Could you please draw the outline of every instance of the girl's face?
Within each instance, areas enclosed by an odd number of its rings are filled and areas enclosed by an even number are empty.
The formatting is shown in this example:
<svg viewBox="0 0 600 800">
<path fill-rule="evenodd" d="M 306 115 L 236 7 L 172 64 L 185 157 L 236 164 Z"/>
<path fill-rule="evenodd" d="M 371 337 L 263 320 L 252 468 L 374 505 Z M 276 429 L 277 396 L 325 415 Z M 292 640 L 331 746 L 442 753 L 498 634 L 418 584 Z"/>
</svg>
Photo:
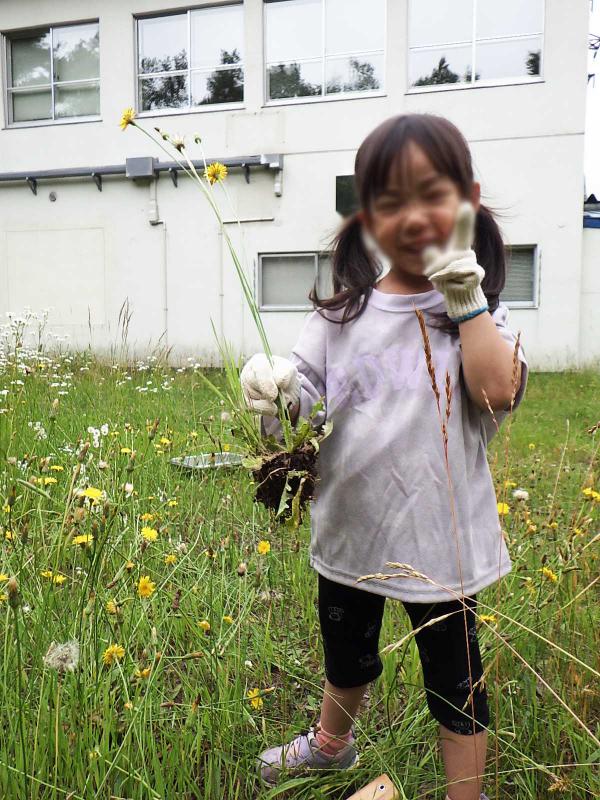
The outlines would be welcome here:
<svg viewBox="0 0 600 800">
<path fill-rule="evenodd" d="M 443 246 L 447 241 L 453 228 L 458 207 L 463 199 L 459 193 L 458 186 L 447 176 L 439 174 L 422 148 L 411 140 L 408 144 L 408 169 L 407 184 L 402 186 L 398 182 L 398 177 L 393 175 L 385 189 L 373 202 L 364 219 L 367 229 L 380 248 L 390 261 L 391 270 L 397 278 L 408 280 L 413 285 L 431 288 L 429 280 L 422 275 L 423 267 L 421 252 L 428 244 Z M 471 199 L 475 210 L 479 208 L 480 184 L 474 181 Z"/>
</svg>

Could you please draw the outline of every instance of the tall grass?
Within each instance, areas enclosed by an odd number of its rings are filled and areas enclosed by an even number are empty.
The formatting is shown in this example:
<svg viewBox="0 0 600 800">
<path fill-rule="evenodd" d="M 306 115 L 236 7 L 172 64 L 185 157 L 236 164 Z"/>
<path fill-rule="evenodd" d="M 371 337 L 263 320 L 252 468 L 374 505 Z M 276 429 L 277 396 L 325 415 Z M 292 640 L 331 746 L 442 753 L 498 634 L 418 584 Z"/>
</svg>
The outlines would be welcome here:
<svg viewBox="0 0 600 800">
<path fill-rule="evenodd" d="M 309 520 L 296 531 L 272 530 L 266 511 L 252 502 L 252 483 L 245 469 L 185 472 L 170 464 L 171 456 L 239 448 L 235 415 L 204 383 L 196 366 L 174 371 L 157 359 L 125 366 L 100 364 L 88 354 L 51 354 L 13 342 L 2 360 L 0 418 L 0 574 L 17 577 L 19 608 L 9 606 L 7 580 L 0 584 L 1 679 L 0 796 L 10 798 L 163 798 L 344 798 L 385 770 L 408 799 L 441 797 L 445 780 L 436 741 L 437 727 L 426 708 L 419 660 L 401 604 L 388 604 L 380 639 L 385 672 L 370 688 L 357 723 L 362 766 L 354 772 L 297 778 L 267 792 L 257 787 L 254 758 L 264 747 L 287 741 L 318 718 L 324 677 L 316 601 L 316 577 L 308 564 Z M 598 568 L 599 511 L 598 432 L 587 433 L 598 420 L 599 373 L 531 374 L 527 402 L 515 414 L 508 436 L 506 423 L 490 446 L 489 456 L 499 498 L 509 506 L 502 520 L 514 569 L 503 581 L 500 605 L 494 587 L 479 594 L 480 612 L 493 618 L 481 623 L 480 636 L 490 702 L 495 711 L 489 737 L 499 756 L 489 762 L 485 786 L 490 797 L 591 799 L 598 796 Z M 76 639 L 81 647 L 75 671 L 53 669 L 44 660 L 51 645 Z M 103 657 L 110 645 L 122 646 L 124 653 L 105 665 Z M 147 576 L 155 587 L 149 597 L 139 597 L 140 579 Z M 217 370 L 206 373 L 215 386 L 225 389 L 224 376 Z M 527 501 L 511 497 L 517 487 L 530 492 Z M 82 495 L 85 488 L 103 491 L 98 500 Z M 154 542 L 141 536 L 144 527 L 157 532 Z"/>
</svg>

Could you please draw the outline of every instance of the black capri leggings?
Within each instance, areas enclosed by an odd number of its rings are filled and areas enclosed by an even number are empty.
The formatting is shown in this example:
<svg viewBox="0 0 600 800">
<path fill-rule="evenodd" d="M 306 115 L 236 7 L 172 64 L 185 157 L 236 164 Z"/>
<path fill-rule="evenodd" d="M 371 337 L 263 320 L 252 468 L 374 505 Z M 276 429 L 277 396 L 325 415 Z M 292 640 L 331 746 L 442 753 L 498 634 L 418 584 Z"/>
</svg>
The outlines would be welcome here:
<svg viewBox="0 0 600 800">
<path fill-rule="evenodd" d="M 481 731 L 489 725 L 489 711 L 485 686 L 481 678 L 483 673 L 475 620 L 476 595 L 464 598 L 467 608 L 467 638 L 465 632 L 463 605 L 459 600 L 430 603 L 411 603 L 402 601 L 414 629 L 431 619 L 453 612 L 459 612 L 418 632 L 415 636 L 423 671 L 427 703 L 432 716 L 452 732 L 467 735 Z M 386 597 L 332 581 L 318 573 L 319 616 L 325 659 L 325 674 L 330 683 L 339 688 L 349 688 L 362 685 L 375 680 L 384 670 L 378 651 L 379 638 Z M 469 653 L 472 683 L 469 676 L 469 662 L 467 653 Z M 470 699 L 472 685 L 476 687 Z"/>
</svg>

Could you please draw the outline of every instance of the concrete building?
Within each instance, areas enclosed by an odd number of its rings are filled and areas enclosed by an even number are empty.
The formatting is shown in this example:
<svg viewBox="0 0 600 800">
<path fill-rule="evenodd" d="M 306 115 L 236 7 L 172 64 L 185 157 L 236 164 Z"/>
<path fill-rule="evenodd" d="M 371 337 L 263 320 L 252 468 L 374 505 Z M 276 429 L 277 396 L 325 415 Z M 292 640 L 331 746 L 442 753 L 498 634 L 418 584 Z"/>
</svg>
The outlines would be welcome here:
<svg viewBox="0 0 600 800">
<path fill-rule="evenodd" d="M 356 148 L 373 127 L 388 116 L 406 111 L 433 112 L 450 118 L 469 140 L 483 202 L 502 212 L 499 222 L 512 256 L 503 300 L 511 307 L 510 327 L 520 330 L 532 368 L 556 370 L 591 363 L 600 358 L 600 231 L 583 226 L 583 163 L 587 68 L 588 0 L 502 0 L 261 0 L 178 5 L 156 0 L 4 0 L 0 5 L 2 102 L 0 140 L 0 312 L 50 308 L 50 329 L 70 335 L 73 346 L 92 346 L 100 353 L 120 342 L 124 316 L 128 319 L 128 343 L 137 354 L 167 346 L 174 364 L 193 356 L 211 364 L 217 351 L 212 325 L 239 352 L 248 355 L 262 348 L 216 216 L 197 186 L 173 166 L 173 158 L 133 127 L 122 132 L 118 122 L 125 107 L 135 107 L 140 125 L 186 135 L 187 151 L 195 161 L 203 156 L 192 135 L 199 133 L 207 160 L 228 164 L 227 195 L 218 184 L 212 190 L 262 310 L 262 319 L 274 352 L 287 356 L 310 306 L 306 296 L 316 274 L 324 287 L 328 281 L 327 243 L 343 217 Z"/>
</svg>

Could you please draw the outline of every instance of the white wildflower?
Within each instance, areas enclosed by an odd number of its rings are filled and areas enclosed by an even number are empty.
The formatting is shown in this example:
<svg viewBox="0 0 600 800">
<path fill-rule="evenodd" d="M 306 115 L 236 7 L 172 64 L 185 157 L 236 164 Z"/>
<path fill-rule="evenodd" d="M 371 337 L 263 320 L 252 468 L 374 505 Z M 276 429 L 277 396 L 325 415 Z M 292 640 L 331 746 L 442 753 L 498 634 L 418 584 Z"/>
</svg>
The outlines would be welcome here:
<svg viewBox="0 0 600 800">
<path fill-rule="evenodd" d="M 61 644 L 53 641 L 50 645 L 46 654 L 43 658 L 45 666 L 63 672 L 69 671 L 73 672 L 78 665 L 79 657 L 79 643 L 76 639 Z"/>
<path fill-rule="evenodd" d="M 512 497 L 517 500 L 527 501 L 529 497 L 529 493 L 526 490 L 518 488 L 512 492 Z"/>
</svg>

